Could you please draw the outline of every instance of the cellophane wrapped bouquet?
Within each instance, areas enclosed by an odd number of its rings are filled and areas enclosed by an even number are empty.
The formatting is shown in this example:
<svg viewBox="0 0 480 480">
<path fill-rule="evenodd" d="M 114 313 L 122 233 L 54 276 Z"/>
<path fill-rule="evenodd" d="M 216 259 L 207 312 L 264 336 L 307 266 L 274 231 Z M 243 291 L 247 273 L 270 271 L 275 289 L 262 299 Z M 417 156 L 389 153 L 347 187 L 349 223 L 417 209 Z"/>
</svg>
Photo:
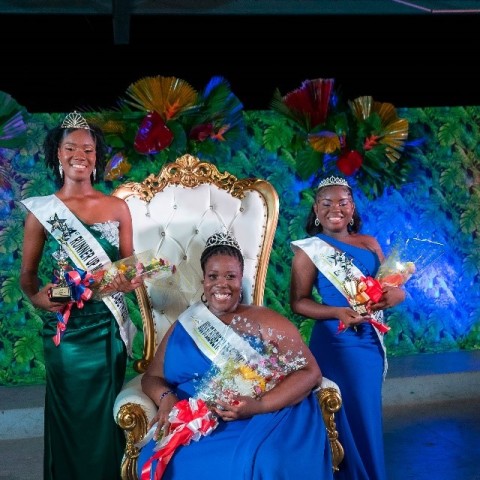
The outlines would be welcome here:
<svg viewBox="0 0 480 480">
<path fill-rule="evenodd" d="M 414 275 L 420 275 L 428 266 L 442 255 L 444 250 L 444 244 L 430 240 L 417 238 L 410 238 L 403 242 L 397 242 L 390 253 L 382 263 L 375 278 L 378 281 L 382 288 L 387 286 L 394 287 L 398 287 L 403 285 Z"/>
<path fill-rule="evenodd" d="M 151 249 L 119 260 L 108 265 L 104 268 L 93 273 L 95 281 L 93 287 L 95 298 L 101 298 L 115 293 L 115 289 L 110 285 L 117 274 L 122 273 L 129 281 L 138 276 L 151 280 L 157 280 L 174 274 L 176 269 L 168 260 L 156 256 L 154 251 Z"/>
<path fill-rule="evenodd" d="M 347 277 L 343 285 L 351 306 L 360 313 L 367 316 L 371 314 L 370 305 L 379 301 L 385 287 L 399 287 L 404 285 L 414 274 L 418 275 L 433 262 L 443 254 L 444 244 L 426 239 L 410 238 L 404 241 L 397 241 L 389 254 L 382 263 L 375 277 L 353 275 L 347 264 Z M 386 333 L 390 328 L 385 324 L 370 320 L 381 332 Z M 345 326 L 341 323 L 339 327 L 339 331 L 345 330 Z"/>
<path fill-rule="evenodd" d="M 302 352 L 301 346 L 297 345 L 283 334 L 272 329 L 267 330 L 254 326 L 253 322 L 240 318 L 235 318 L 228 328 L 244 339 L 251 349 L 237 350 L 232 349 L 227 345 L 219 354 L 219 359 L 207 374 L 198 382 L 196 390 L 196 397 L 205 401 L 209 406 L 216 405 L 216 399 L 229 403 L 236 395 L 258 398 L 282 381 L 288 374 L 305 366 L 306 362 Z"/>
</svg>

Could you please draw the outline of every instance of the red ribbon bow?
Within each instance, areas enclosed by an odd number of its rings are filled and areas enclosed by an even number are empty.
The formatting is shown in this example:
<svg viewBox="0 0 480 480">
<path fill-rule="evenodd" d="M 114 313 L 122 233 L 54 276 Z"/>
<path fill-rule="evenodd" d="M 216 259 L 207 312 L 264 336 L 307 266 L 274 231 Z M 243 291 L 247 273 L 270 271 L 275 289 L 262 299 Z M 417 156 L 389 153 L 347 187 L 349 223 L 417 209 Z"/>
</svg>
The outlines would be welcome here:
<svg viewBox="0 0 480 480">
<path fill-rule="evenodd" d="M 183 445 L 188 445 L 191 440 L 197 441 L 203 436 L 209 435 L 217 426 L 218 422 L 216 418 L 208 408 L 203 400 L 191 398 L 177 402 L 172 409 L 169 415 L 169 419 L 170 425 L 168 434 L 164 437 L 155 449 L 156 451 L 144 465 L 141 474 L 141 480 L 151 480 L 152 461 L 158 460 L 154 475 L 154 480 L 160 480 L 167 466 L 177 447 Z"/>
<path fill-rule="evenodd" d="M 383 293 L 381 283 L 376 279 L 370 276 L 365 277 L 361 277 L 361 282 L 365 283 L 365 289 L 361 292 L 365 294 L 369 297 L 368 303 L 369 302 L 377 303 L 380 299 Z M 380 322 L 370 316 L 366 317 L 366 321 L 371 324 L 376 328 L 382 333 L 386 333 L 391 329 L 385 324 Z M 347 327 L 344 323 L 340 321 L 338 326 L 337 333 L 339 333 L 347 329 Z M 370 312 L 368 305 L 367 306 L 367 311 Z"/>
</svg>

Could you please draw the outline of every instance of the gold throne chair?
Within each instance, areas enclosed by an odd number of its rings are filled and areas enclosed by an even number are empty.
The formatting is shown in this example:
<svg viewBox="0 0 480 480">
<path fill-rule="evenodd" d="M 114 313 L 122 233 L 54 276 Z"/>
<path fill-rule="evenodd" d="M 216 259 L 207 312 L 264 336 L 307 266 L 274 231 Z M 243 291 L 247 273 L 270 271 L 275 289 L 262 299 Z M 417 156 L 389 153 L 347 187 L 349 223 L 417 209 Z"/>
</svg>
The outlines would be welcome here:
<svg viewBox="0 0 480 480">
<path fill-rule="evenodd" d="M 137 472 L 138 444 L 147 433 L 149 421 L 156 415 L 157 408 L 153 401 L 141 391 L 141 377 L 152 360 L 159 342 L 168 328 L 188 306 L 200 299 L 202 292 L 202 275 L 199 259 L 207 238 L 216 231 L 227 229 L 237 238 L 245 258 L 243 289 L 245 303 L 262 305 L 268 265 L 279 214 L 278 194 L 269 182 L 254 178 L 239 179 L 227 172 L 221 172 L 212 164 L 187 154 L 173 162 L 166 164 L 158 175 L 151 174 L 142 182 L 128 182 L 118 187 L 113 193 L 127 202 L 132 215 L 135 252 L 153 249 L 157 256 L 168 260 L 176 266 L 176 274 L 162 283 L 162 288 L 155 288 L 155 283 L 146 282 L 136 292 L 143 323 L 144 340 L 142 358 L 135 360 L 134 368 L 139 374 L 124 385 L 116 400 L 113 414 L 118 425 L 124 430 L 127 440 L 121 474 L 123 480 L 138 480 Z M 341 405 L 340 393 L 337 385 L 325 378 L 317 393 L 331 444 L 335 469 L 343 456 L 343 451 L 337 437 L 334 415 Z"/>
</svg>

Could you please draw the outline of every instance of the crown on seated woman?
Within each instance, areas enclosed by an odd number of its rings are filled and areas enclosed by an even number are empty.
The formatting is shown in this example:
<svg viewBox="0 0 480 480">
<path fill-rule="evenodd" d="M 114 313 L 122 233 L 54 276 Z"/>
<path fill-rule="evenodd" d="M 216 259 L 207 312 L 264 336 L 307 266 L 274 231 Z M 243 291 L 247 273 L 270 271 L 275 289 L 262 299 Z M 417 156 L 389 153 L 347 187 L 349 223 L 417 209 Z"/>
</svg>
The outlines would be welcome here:
<svg viewBox="0 0 480 480">
<path fill-rule="evenodd" d="M 68 114 L 64 119 L 61 125 L 61 128 L 78 129 L 86 129 L 90 130 L 90 127 L 85 119 L 81 114 L 76 111 Z"/>
<path fill-rule="evenodd" d="M 350 188 L 350 186 L 347 181 L 343 178 L 334 176 L 333 175 L 329 177 L 322 180 L 318 185 L 317 189 L 318 189 L 329 186 L 345 186 L 349 188 Z"/>
<path fill-rule="evenodd" d="M 208 238 L 206 242 L 205 249 L 216 246 L 228 246 L 232 247 L 236 249 L 241 253 L 242 252 L 241 248 L 239 244 L 235 238 L 228 230 L 224 232 L 218 232 L 212 235 Z"/>
</svg>

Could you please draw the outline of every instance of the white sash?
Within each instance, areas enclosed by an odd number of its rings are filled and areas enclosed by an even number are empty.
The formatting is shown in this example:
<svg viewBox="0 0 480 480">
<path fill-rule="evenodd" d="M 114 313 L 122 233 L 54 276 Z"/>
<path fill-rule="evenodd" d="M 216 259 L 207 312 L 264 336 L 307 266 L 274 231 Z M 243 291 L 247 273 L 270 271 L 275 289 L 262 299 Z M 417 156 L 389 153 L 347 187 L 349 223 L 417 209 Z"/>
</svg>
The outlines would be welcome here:
<svg viewBox="0 0 480 480">
<path fill-rule="evenodd" d="M 230 326 L 225 324 L 212 313 L 208 309 L 203 303 L 199 301 L 194 304 L 181 314 L 178 319 L 197 346 L 214 364 L 221 368 L 226 364 L 227 360 L 232 359 L 240 361 L 246 358 L 253 361 L 258 357 L 258 362 L 262 360 L 262 355 L 255 350 L 251 345 L 237 334 Z"/>
<path fill-rule="evenodd" d="M 60 243 L 76 267 L 92 272 L 96 271 L 111 262 L 103 247 L 80 221 L 56 195 L 27 198 L 21 201 L 36 217 L 50 234 Z M 118 324 L 121 336 L 126 346 L 128 354 L 132 355 L 132 343 L 137 329 L 130 318 L 123 293 L 118 292 L 102 299 L 114 316 Z"/>
<path fill-rule="evenodd" d="M 291 242 L 292 251 L 300 247 L 309 257 L 317 268 L 337 289 L 348 301 L 348 296 L 343 286 L 345 284 L 347 271 L 343 268 L 339 267 L 335 260 L 336 255 L 339 251 L 319 237 L 311 237 L 304 239 Z M 377 329 L 374 325 L 372 325 L 380 341 L 384 354 L 384 378 L 387 371 L 387 365 L 386 348 L 384 342 L 384 334 Z M 365 275 L 354 265 L 352 260 L 348 260 L 348 266 L 351 273 L 357 278 L 363 277 Z M 371 314 L 379 323 L 384 323 L 384 319 L 383 311 L 379 310 Z M 342 252 L 343 256 L 346 253 Z"/>
</svg>

